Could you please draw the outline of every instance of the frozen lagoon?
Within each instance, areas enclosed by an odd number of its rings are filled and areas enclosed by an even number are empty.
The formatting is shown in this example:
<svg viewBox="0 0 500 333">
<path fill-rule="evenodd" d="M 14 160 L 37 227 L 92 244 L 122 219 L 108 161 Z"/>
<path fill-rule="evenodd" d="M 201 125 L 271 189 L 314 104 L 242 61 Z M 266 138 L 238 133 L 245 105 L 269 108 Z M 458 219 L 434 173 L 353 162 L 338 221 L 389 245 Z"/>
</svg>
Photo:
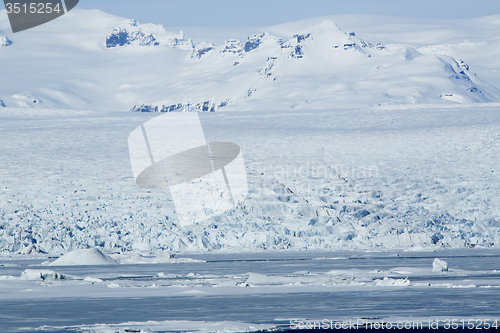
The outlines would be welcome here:
<svg viewBox="0 0 500 333">
<path fill-rule="evenodd" d="M 28 260 L 4 256 L 1 261 L 1 319 L 3 332 L 33 331 L 37 328 L 47 331 L 123 332 L 127 329 L 149 329 L 153 331 L 191 330 L 197 332 L 206 332 L 224 329 L 235 332 L 268 329 L 275 327 L 290 328 L 290 320 L 298 319 L 304 322 L 328 320 L 339 321 L 365 319 L 388 322 L 413 321 L 426 323 L 430 320 L 465 319 L 479 319 L 492 321 L 499 319 L 500 297 L 500 252 L 492 250 L 469 249 L 420 252 L 271 252 L 248 254 L 194 254 L 187 257 L 198 261 L 188 262 L 180 255 L 170 263 L 126 264 L 91 266 L 54 266 L 40 265 L 47 259 Z M 27 269 L 49 269 L 74 279 L 37 281 L 15 279 L 4 276 L 18 277 Z M 449 264 L 448 272 L 432 272 L 432 262 L 437 256 Z M 126 261 L 124 254 L 113 257 Z"/>
</svg>

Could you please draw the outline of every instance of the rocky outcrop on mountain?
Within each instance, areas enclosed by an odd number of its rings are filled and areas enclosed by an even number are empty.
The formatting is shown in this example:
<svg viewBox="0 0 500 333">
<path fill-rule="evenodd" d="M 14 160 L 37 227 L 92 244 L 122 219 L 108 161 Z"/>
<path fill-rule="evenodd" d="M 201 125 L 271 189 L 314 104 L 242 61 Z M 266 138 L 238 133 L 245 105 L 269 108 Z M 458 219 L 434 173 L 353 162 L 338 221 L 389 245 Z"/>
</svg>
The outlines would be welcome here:
<svg viewBox="0 0 500 333">
<path fill-rule="evenodd" d="M 294 37 L 295 38 L 297 43 L 302 43 L 300 42 L 307 40 L 310 36 L 311 38 L 311 34 L 309 33 L 305 33 L 307 34 L 295 34 Z"/>
<path fill-rule="evenodd" d="M 224 41 L 223 47 L 221 51 L 221 54 L 237 54 L 241 55 L 244 49 L 244 45 L 243 44 L 240 40 L 236 39 L 231 39 L 225 42 Z"/>
<path fill-rule="evenodd" d="M 264 38 L 269 36 L 269 33 L 265 33 L 261 34 L 256 34 L 248 38 L 247 42 L 244 45 L 244 51 L 246 52 L 250 52 L 250 51 L 258 48 L 261 44 Z"/>
<path fill-rule="evenodd" d="M 204 42 L 197 44 L 193 51 L 191 55 L 191 58 L 195 59 L 199 59 L 206 55 L 207 55 L 215 49 L 215 47 L 213 43 Z"/>
<path fill-rule="evenodd" d="M 0 36 L 0 46 L 8 46 L 12 45 L 13 42 L 11 40 L 4 36 Z"/>
<path fill-rule="evenodd" d="M 152 45 L 155 46 L 160 45 L 153 34 L 147 35 L 140 31 L 136 31 L 130 32 L 125 29 L 121 28 L 117 28 L 112 31 L 106 38 L 106 47 L 110 48 L 119 46 L 130 45 L 136 42 L 140 46 L 148 46 Z"/>
<path fill-rule="evenodd" d="M 191 40 L 186 40 L 182 31 L 176 34 L 168 34 L 161 25 L 149 24 L 139 24 L 136 20 L 131 20 L 126 25 L 117 27 L 110 32 L 106 38 L 105 44 L 107 49 L 111 48 L 120 47 L 129 45 L 134 46 L 157 46 L 161 44 L 167 45 L 173 48 L 177 48 L 186 50 L 191 49 L 194 47 Z"/>
<path fill-rule="evenodd" d="M 155 46 L 160 45 L 153 33 L 146 34 L 135 20 L 131 20 L 127 27 L 118 27 L 113 30 L 106 38 L 106 48 L 111 48 L 119 46 L 131 45 L 148 46 Z"/>
<path fill-rule="evenodd" d="M 459 80 L 462 79 L 467 81 L 472 82 L 471 78 L 469 76 L 466 72 L 467 71 L 468 73 L 469 69 L 469 66 L 465 63 L 462 61 L 457 61 L 455 58 L 454 61 L 455 69 L 450 63 L 450 65 L 452 72 L 452 77 Z"/>
<path fill-rule="evenodd" d="M 195 48 L 191 39 L 184 39 L 184 34 L 182 30 L 181 30 L 178 35 L 174 36 L 173 38 L 169 39 L 167 43 L 170 47 L 185 50 L 189 50 Z"/>
<path fill-rule="evenodd" d="M 194 104 L 190 103 L 182 103 L 167 105 L 143 104 L 137 104 L 131 108 L 131 112 L 214 112 L 219 109 L 227 105 L 227 102 L 223 102 L 217 103 L 213 101 L 206 101 Z"/>
<path fill-rule="evenodd" d="M 463 69 L 467 71 L 469 71 L 469 65 L 467 64 L 462 60 L 456 60 L 457 65 Z"/>
</svg>

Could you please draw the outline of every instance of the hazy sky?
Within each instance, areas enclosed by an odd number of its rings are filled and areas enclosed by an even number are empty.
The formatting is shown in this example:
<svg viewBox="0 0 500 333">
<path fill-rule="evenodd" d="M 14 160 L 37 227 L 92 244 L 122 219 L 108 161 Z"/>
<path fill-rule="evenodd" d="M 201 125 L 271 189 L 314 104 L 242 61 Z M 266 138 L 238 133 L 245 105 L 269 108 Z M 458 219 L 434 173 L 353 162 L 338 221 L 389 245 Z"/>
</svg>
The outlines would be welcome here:
<svg viewBox="0 0 500 333">
<path fill-rule="evenodd" d="M 229 26 L 244 26 L 271 25 L 301 19 L 327 15 L 346 14 L 374 14 L 413 17 L 444 18 L 455 18 L 476 17 L 500 14 L 500 0 L 344 0 L 340 1 L 336 0 L 80 0 L 79 8 L 96 8 L 115 15 L 136 19 L 140 22 L 152 22 L 167 25 Z"/>
</svg>

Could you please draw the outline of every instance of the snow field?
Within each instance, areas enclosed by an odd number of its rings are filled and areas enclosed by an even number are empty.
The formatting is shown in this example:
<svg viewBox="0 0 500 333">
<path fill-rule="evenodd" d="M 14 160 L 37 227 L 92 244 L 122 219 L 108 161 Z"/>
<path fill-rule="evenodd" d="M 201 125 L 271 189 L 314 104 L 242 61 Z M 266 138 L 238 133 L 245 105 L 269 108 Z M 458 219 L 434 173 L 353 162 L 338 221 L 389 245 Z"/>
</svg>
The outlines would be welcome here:
<svg viewBox="0 0 500 333">
<path fill-rule="evenodd" d="M 232 252 L 271 249 L 359 249 L 496 247 L 499 241 L 498 180 L 499 120 L 496 105 L 466 107 L 375 108 L 363 110 L 256 112 L 202 114 L 201 118 L 208 141 L 234 142 L 241 147 L 247 170 L 250 191 L 246 200 L 236 209 L 199 224 L 183 227 L 177 223 L 173 203 L 166 192 L 143 190 L 135 186 L 131 173 L 126 142 L 130 131 L 154 115 L 69 111 L 65 114 L 11 109 L 2 110 L 2 130 L 0 137 L 3 151 L 1 172 L 0 247 L 5 252 L 62 254 L 72 250 L 99 246 L 109 250 L 152 254 L 165 252 L 192 252 L 218 250 Z"/>
</svg>

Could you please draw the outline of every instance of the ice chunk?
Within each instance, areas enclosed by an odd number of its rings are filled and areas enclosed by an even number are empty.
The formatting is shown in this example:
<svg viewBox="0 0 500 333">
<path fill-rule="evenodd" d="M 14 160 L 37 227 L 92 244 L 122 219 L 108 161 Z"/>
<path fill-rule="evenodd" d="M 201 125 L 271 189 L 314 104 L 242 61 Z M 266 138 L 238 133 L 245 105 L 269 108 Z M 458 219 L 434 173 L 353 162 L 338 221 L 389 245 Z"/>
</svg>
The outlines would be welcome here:
<svg viewBox="0 0 500 333">
<path fill-rule="evenodd" d="M 84 280 L 85 282 L 98 283 L 102 282 L 104 281 L 98 278 L 89 277 L 85 277 Z"/>
<path fill-rule="evenodd" d="M 21 280 L 39 281 L 52 280 L 61 280 L 65 278 L 64 276 L 59 273 L 55 272 L 51 270 L 27 269 L 25 271 L 21 273 Z"/>
<path fill-rule="evenodd" d="M 435 259 L 433 263 L 433 271 L 436 272 L 448 271 L 448 263 L 445 261 L 438 258 L 435 258 Z"/>
<path fill-rule="evenodd" d="M 379 286 L 409 286 L 411 285 L 411 281 L 407 278 L 403 279 L 394 279 L 387 277 L 382 278 L 384 279 L 378 279 L 374 280 L 373 284 Z"/>
</svg>

